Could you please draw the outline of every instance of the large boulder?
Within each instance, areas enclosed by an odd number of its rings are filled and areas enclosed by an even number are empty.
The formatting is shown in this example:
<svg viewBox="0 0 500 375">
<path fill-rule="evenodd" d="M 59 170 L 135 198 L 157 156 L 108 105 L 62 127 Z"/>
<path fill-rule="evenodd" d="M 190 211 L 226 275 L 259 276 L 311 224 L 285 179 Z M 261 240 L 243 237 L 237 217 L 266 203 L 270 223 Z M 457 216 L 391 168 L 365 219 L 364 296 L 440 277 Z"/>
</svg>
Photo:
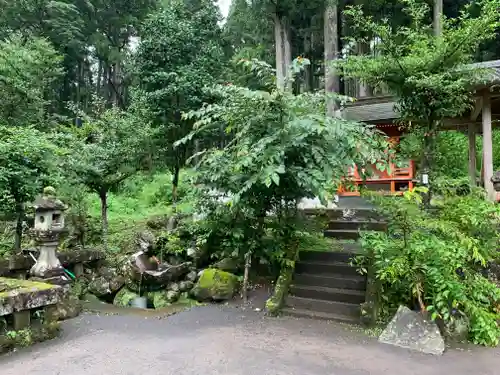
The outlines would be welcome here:
<svg viewBox="0 0 500 375">
<path fill-rule="evenodd" d="M 216 269 L 212 268 L 203 270 L 198 281 L 191 291 L 191 295 L 198 301 L 210 301 L 208 300 L 219 301 L 228 300 L 232 298 L 237 291 L 239 284 L 238 278 L 236 275 Z"/>
<path fill-rule="evenodd" d="M 445 343 L 438 326 L 435 322 L 429 320 L 419 312 L 412 311 L 408 308 L 404 306 L 400 306 L 394 317 L 383 332 L 379 338 L 380 342 L 421 352 L 429 354 L 439 355 L 443 354 L 445 347 Z"/>
</svg>

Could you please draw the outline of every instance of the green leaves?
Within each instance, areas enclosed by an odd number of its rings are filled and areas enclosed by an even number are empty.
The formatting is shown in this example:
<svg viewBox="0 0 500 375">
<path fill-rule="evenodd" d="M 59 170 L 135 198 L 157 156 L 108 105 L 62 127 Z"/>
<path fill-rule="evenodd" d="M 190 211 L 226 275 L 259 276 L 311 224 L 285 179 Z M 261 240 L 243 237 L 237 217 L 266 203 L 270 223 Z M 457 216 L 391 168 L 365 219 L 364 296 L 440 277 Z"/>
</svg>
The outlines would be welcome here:
<svg viewBox="0 0 500 375">
<path fill-rule="evenodd" d="M 500 216 L 498 207 L 478 195 L 448 197 L 442 203 L 439 210 L 432 214 L 420 209 L 421 199 L 417 199 L 419 192 L 405 193 L 405 199 L 376 198 L 381 213 L 389 222 L 388 232 L 366 232 L 362 234 L 364 254 L 357 260 L 361 268 L 373 267 L 377 279 L 380 283 L 381 300 L 384 301 L 383 310 L 403 304 L 412 308 L 419 297 L 434 319 L 441 318 L 447 324 L 453 321 L 455 315 L 464 313 L 470 320 L 471 324 L 469 334 L 475 343 L 492 346 L 497 344 L 500 336 L 500 327 L 495 323 L 499 317 L 496 309 L 500 301 L 500 289 L 481 274 L 481 270 L 496 257 L 499 238 L 497 231 Z"/>
<path fill-rule="evenodd" d="M 37 130 L 33 127 L 12 127 L 0 126 L 0 206 L 3 212 L 11 212 L 19 205 L 33 201 L 36 195 L 40 193 L 44 186 L 57 180 L 57 147 L 46 134 Z"/>
<path fill-rule="evenodd" d="M 477 68 L 464 68 L 465 64 L 472 62 L 472 57 L 480 45 L 495 37 L 500 18 L 498 8 L 500 4 L 498 0 L 483 0 L 474 3 L 481 11 L 479 17 L 472 17 L 469 5 L 457 19 L 444 19 L 444 29 L 442 37 L 434 37 L 431 30 L 431 25 L 427 24 L 429 9 L 427 3 L 416 0 L 406 0 L 401 2 L 411 22 L 394 30 L 390 19 L 379 21 L 364 13 L 361 7 L 350 7 L 345 12 L 353 25 L 355 34 L 351 39 L 352 44 L 376 41 L 373 54 L 361 56 L 350 56 L 340 63 L 346 77 L 354 77 L 374 87 L 386 86 L 397 99 L 397 106 L 404 122 L 413 122 L 421 126 L 428 127 L 434 121 L 440 122 L 443 118 L 458 116 L 470 108 L 472 95 L 471 89 L 485 72 Z"/>
<path fill-rule="evenodd" d="M 86 118 L 84 127 L 80 129 L 75 128 L 75 136 L 72 140 L 71 148 L 76 151 L 66 161 L 66 167 L 74 173 L 74 178 L 85 184 L 96 193 L 106 192 L 116 189 L 120 183 L 131 176 L 144 167 L 146 159 L 153 151 L 150 140 L 155 134 L 150 125 L 129 112 L 123 112 L 115 108 L 106 111 L 94 118 Z"/>
</svg>

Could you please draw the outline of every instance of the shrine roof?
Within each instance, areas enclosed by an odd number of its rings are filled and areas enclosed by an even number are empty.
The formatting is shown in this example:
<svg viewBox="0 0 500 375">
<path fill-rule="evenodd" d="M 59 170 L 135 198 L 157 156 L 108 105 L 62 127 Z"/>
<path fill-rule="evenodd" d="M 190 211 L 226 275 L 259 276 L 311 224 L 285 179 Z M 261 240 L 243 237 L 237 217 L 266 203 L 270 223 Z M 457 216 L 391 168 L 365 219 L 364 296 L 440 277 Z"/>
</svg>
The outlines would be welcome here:
<svg viewBox="0 0 500 375">
<path fill-rule="evenodd" d="M 347 105 L 342 111 L 344 118 L 350 120 L 375 123 L 393 120 L 399 117 L 399 116 L 395 108 L 396 101 L 390 96 L 384 96 L 380 97 L 375 97 L 361 98 L 354 102 Z M 500 84 L 500 60 L 493 60 L 467 65 L 467 68 L 476 69 L 489 69 L 482 85 L 478 85 L 477 89 L 485 88 Z"/>
</svg>

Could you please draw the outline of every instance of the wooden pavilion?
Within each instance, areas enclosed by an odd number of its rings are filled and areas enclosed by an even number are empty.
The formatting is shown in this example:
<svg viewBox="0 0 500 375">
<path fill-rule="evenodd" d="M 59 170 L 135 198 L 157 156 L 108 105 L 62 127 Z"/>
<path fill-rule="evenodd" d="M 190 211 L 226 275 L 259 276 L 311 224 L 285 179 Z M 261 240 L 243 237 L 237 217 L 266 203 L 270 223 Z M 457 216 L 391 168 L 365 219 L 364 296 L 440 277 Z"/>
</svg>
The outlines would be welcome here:
<svg viewBox="0 0 500 375">
<path fill-rule="evenodd" d="M 487 192 L 489 199 L 496 200 L 496 194 L 491 180 L 493 173 L 492 129 L 500 124 L 500 60 L 495 60 L 475 64 L 471 64 L 471 68 L 486 68 L 488 73 L 484 84 L 473 88 L 475 95 L 475 104 L 473 109 L 459 118 L 452 118 L 446 119 L 443 125 L 443 130 L 450 130 L 467 132 L 469 140 L 469 173 L 471 185 L 477 186 L 477 161 L 476 136 L 483 136 L 483 142 L 481 176 L 480 180 Z M 391 96 L 376 96 L 366 95 L 370 91 L 360 85 L 352 84 L 347 95 L 357 98 L 355 102 L 348 105 L 342 110 L 342 116 L 347 119 L 373 124 L 389 136 L 394 143 L 398 143 L 400 139 L 404 135 L 399 126 L 395 123 L 399 116 L 395 111 L 395 102 Z M 392 194 L 405 189 L 412 189 L 416 180 L 415 162 L 410 160 L 403 166 L 392 165 L 388 172 L 379 171 L 367 178 L 363 178 L 357 168 L 353 169 L 348 177 L 355 186 L 366 184 L 382 190 L 389 190 Z M 349 191 L 344 188 L 339 188 L 339 196 L 359 195 L 359 191 Z"/>
</svg>

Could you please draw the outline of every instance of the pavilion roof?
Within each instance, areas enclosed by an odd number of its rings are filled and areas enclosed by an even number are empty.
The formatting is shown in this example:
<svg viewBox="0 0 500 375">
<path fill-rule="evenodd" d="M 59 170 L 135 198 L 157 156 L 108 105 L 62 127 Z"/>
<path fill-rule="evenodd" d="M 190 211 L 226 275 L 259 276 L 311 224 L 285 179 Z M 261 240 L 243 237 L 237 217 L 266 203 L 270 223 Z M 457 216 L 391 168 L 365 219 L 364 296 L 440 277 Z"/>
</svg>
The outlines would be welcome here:
<svg viewBox="0 0 500 375">
<path fill-rule="evenodd" d="M 382 97 L 377 97 L 363 98 L 347 105 L 342 111 L 344 119 L 357 121 L 378 123 L 376 122 L 392 121 L 400 116 L 394 108 L 396 103 L 391 96 L 384 96 Z M 500 84 L 500 60 L 493 60 L 466 65 L 471 69 L 484 68 L 488 70 L 484 83 L 480 88 L 490 87 L 496 84 Z"/>
</svg>

